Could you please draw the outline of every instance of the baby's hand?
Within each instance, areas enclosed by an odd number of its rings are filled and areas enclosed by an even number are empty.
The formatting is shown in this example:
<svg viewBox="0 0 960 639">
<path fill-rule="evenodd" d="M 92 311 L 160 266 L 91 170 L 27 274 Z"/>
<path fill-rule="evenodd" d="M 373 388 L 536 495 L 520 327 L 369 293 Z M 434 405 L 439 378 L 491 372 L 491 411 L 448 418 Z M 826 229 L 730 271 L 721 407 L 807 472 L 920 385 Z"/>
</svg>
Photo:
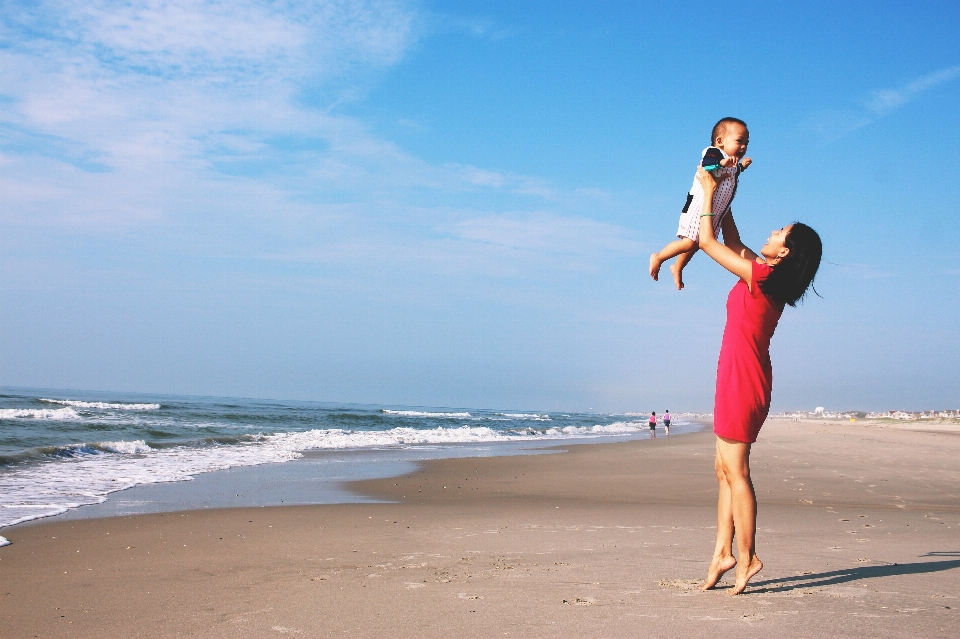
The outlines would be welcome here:
<svg viewBox="0 0 960 639">
<path fill-rule="evenodd" d="M 720 166 L 727 167 L 734 166 L 736 162 L 735 158 L 731 157 L 726 157 L 719 162 Z"/>
<path fill-rule="evenodd" d="M 748 157 L 746 157 L 742 159 L 740 163 L 745 170 L 751 163 L 752 165 L 752 159 Z"/>
</svg>

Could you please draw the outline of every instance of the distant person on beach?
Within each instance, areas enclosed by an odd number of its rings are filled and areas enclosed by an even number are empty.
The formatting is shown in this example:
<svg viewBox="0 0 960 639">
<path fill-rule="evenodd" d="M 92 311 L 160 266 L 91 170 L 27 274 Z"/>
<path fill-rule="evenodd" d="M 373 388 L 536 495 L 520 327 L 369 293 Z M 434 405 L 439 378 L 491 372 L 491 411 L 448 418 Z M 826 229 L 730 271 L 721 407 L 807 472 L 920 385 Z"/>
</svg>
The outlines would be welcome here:
<svg viewBox="0 0 960 639">
<path fill-rule="evenodd" d="M 730 213 L 730 205 L 736 194 L 739 176 L 752 162 L 750 158 L 744 157 L 749 143 L 749 132 L 745 123 L 738 118 L 726 117 L 717 122 L 712 131 L 711 146 L 703 150 L 700 166 L 712 172 L 720 181 L 714 192 L 712 203 L 714 237 L 720 233 L 723 221 Z M 678 239 L 669 243 L 660 251 L 651 255 L 648 269 L 653 280 L 657 281 L 662 263 L 673 257 L 678 259 L 670 268 L 677 290 L 683 289 L 682 271 L 698 249 L 698 241 L 700 230 L 700 217 L 705 201 L 704 189 L 695 177 L 681 213 L 677 235 Z"/>
<path fill-rule="evenodd" d="M 649 418 L 648 422 L 649 424 L 650 434 L 652 438 L 656 438 L 656 424 L 657 420 L 656 413 L 652 412 Z"/>
<path fill-rule="evenodd" d="M 772 232 L 758 256 L 741 242 L 732 215 L 726 215 L 723 222 L 723 245 L 715 239 L 713 193 L 730 175 L 717 177 L 700 167 L 697 178 L 704 190 L 704 204 L 700 219 L 699 247 L 719 264 L 740 278 L 728 295 L 726 320 L 717 372 L 713 430 L 717 436 L 715 466 L 719 487 L 716 546 L 703 589 L 712 589 L 725 572 L 736 566 L 736 579 L 732 594 L 739 594 L 763 567 L 755 548 L 757 504 L 749 467 L 751 448 L 769 411 L 772 387 L 772 373 L 769 345 L 785 305 L 793 306 L 804 297 L 817 272 L 822 254 L 822 240 L 812 228 L 797 222 Z M 732 551 L 734 534 L 737 542 L 737 558 Z"/>
<path fill-rule="evenodd" d="M 663 415 L 662 418 L 666 435 L 669 435 L 669 430 L 671 422 L 671 417 L 668 408 Z"/>
</svg>

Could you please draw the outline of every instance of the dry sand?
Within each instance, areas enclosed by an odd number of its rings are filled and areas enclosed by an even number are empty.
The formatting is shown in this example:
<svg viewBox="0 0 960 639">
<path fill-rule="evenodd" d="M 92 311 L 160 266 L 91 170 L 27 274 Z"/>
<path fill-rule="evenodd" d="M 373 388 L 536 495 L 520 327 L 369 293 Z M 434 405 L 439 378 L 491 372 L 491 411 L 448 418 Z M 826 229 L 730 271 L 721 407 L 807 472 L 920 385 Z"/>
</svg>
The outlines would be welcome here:
<svg viewBox="0 0 960 639">
<path fill-rule="evenodd" d="M 0 635 L 4 637 L 505 637 L 957 637 L 960 633 L 960 435 L 956 426 L 927 432 L 868 424 L 772 421 L 765 426 L 752 458 L 759 505 L 758 551 L 766 566 L 744 595 L 696 591 L 713 547 L 715 486 L 712 472 L 713 436 L 708 433 L 617 444 L 571 446 L 565 454 L 431 461 L 407 477 L 358 483 L 354 488 L 398 503 L 232 509 L 87 520 L 41 522 L 2 530 L 14 544 L 0 550 Z"/>
</svg>

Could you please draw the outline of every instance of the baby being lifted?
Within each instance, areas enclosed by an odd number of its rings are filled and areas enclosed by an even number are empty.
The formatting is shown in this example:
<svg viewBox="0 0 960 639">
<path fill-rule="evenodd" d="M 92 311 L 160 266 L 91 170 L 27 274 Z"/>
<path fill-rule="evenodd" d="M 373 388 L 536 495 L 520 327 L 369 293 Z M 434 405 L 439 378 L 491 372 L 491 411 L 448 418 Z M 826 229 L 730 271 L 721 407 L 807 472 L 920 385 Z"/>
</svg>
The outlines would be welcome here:
<svg viewBox="0 0 960 639">
<path fill-rule="evenodd" d="M 726 176 L 716 190 L 713 200 L 713 223 L 715 235 L 719 236 L 724 218 L 731 214 L 730 204 L 736 193 L 739 175 L 751 164 L 752 160 L 744 156 L 749 142 L 749 134 L 746 124 L 740 119 L 727 117 L 720 120 L 714 127 L 712 133 L 712 146 L 704 149 L 701 165 L 718 177 Z M 670 269 L 678 290 L 683 288 L 682 271 L 699 247 L 699 227 L 704 195 L 701 185 L 694 175 L 693 185 L 687 196 L 686 203 L 682 210 L 677 235 L 678 239 L 669 243 L 660 251 L 651 255 L 649 267 L 651 277 L 657 281 L 661 264 L 676 255 L 677 259 Z"/>
</svg>

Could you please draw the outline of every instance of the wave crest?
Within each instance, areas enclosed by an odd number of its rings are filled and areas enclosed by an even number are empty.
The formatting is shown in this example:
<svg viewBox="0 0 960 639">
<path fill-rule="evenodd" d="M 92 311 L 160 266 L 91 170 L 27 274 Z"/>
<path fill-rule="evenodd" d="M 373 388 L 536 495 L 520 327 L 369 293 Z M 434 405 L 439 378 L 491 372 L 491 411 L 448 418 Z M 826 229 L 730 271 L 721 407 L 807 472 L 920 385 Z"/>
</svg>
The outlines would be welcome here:
<svg viewBox="0 0 960 639">
<path fill-rule="evenodd" d="M 97 447 L 106 452 L 122 454 L 145 454 L 154 450 L 142 440 L 137 440 L 133 441 L 100 442 Z"/>
<path fill-rule="evenodd" d="M 89 402 L 77 400 L 60 400 L 42 398 L 38 401 L 57 404 L 79 408 L 96 409 L 131 410 L 156 410 L 160 409 L 161 405 L 157 403 L 119 403 Z"/>
<path fill-rule="evenodd" d="M 468 412 L 427 412 L 407 410 L 399 410 L 381 409 L 382 414 L 410 417 L 445 418 L 469 418 L 473 416 Z"/>
<path fill-rule="evenodd" d="M 79 418 L 78 413 L 72 408 L 67 407 L 59 409 L 0 409 L 0 419 L 37 419 L 66 420 Z"/>
</svg>

